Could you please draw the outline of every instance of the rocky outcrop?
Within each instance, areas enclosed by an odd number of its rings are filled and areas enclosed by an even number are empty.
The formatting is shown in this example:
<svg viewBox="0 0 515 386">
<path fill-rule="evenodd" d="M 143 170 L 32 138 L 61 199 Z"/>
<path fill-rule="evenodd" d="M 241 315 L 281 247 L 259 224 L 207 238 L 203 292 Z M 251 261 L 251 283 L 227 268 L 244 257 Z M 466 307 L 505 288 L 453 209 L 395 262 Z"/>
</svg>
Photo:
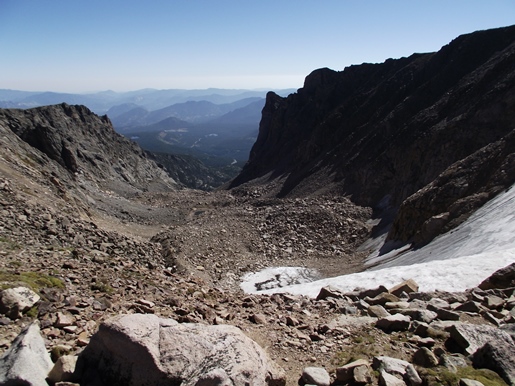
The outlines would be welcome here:
<svg viewBox="0 0 515 386">
<path fill-rule="evenodd" d="M 152 161 L 139 146 L 115 132 L 107 116 L 99 117 L 84 106 L 72 106 L 63 104 L 24 110 L 10 109 L 0 110 L 0 125 L 9 129 L 24 141 L 44 154 L 67 170 L 76 180 L 84 185 L 93 184 L 125 196 L 144 191 L 176 189 L 180 186 Z"/>
<path fill-rule="evenodd" d="M 156 385 L 160 384 L 175 385 L 256 385 L 280 386 L 285 384 L 284 374 L 255 342 L 246 337 L 240 330 L 232 326 L 204 326 L 196 324 L 180 324 L 171 319 L 161 319 L 153 315 L 135 315 L 122 316 L 101 325 L 99 332 L 93 336 L 90 343 L 80 356 L 77 364 L 78 374 L 82 373 L 82 384 L 95 384 L 100 380 L 107 385 Z"/>
<path fill-rule="evenodd" d="M 511 288 L 515 287 L 515 262 L 497 271 L 481 283 L 480 282 L 479 288 L 486 290 L 496 288 Z"/>
<path fill-rule="evenodd" d="M 398 208 L 405 199 L 434 181 L 447 171 L 430 193 L 439 192 L 431 209 L 414 199 L 400 214 L 390 238 L 408 240 L 421 232 L 423 242 L 446 226 L 450 226 L 501 189 L 514 182 L 509 142 L 515 116 L 515 72 L 512 65 L 515 55 L 515 26 L 461 35 L 436 53 L 418 54 L 395 60 L 390 59 L 381 64 L 365 64 L 349 67 L 340 72 L 324 69 L 316 70 L 307 77 L 303 88 L 285 99 L 270 92 L 263 111 L 259 135 L 243 171 L 231 184 L 232 188 L 248 183 L 266 183 L 277 180 L 278 188 L 272 192 L 278 196 L 316 194 L 334 191 L 351 195 L 354 202 L 383 209 L 389 207 Z M 493 149 L 485 165 L 480 165 L 481 155 L 463 162 L 476 165 L 477 175 L 467 177 L 461 167 L 448 168 L 498 140 L 503 153 L 498 157 Z M 418 216 L 408 214 L 408 207 L 421 211 L 418 222 L 412 219 Z M 456 180 L 452 186 L 441 185 L 450 178 Z"/>
<path fill-rule="evenodd" d="M 402 203 L 388 236 L 389 240 L 413 241 L 419 245 L 428 243 L 436 236 L 453 228 L 467 219 L 470 214 L 496 195 L 512 185 L 515 180 L 515 129 L 501 139 L 480 149 L 464 159 L 457 162 L 449 167 L 432 182 L 409 197 Z"/>
</svg>

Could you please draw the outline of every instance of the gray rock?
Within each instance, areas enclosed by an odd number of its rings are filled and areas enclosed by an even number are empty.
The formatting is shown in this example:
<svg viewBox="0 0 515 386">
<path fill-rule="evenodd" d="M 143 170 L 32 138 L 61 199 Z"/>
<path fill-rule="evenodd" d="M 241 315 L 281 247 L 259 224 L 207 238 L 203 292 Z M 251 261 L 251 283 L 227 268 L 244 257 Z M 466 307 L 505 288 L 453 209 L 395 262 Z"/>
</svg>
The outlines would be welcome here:
<svg viewBox="0 0 515 386">
<path fill-rule="evenodd" d="M 53 365 L 49 355 L 47 351 L 37 323 L 33 323 L 23 330 L 13 342 L 11 346 L 0 359 L 0 385 L 19 385 L 48 386 L 46 378 Z"/>
<path fill-rule="evenodd" d="M 413 357 L 413 363 L 420 366 L 428 368 L 437 366 L 439 362 L 438 360 L 432 351 L 425 347 L 421 347 L 420 349 L 416 351 Z"/>
<path fill-rule="evenodd" d="M 104 384 L 114 385 L 147 385 L 177 382 L 183 386 L 206 385 L 238 385 L 249 384 L 259 386 L 280 386 L 285 384 L 284 372 L 275 363 L 270 360 L 262 348 L 242 333 L 238 328 L 229 325 L 211 326 L 195 324 L 179 324 L 171 319 L 163 319 L 151 314 L 134 314 L 117 317 L 102 324 L 80 356 L 77 365 L 77 372 L 83 385 L 101 380 Z"/>
<path fill-rule="evenodd" d="M 379 385 L 384 386 L 406 386 L 406 384 L 403 380 L 396 377 L 383 370 L 380 371 L 379 380 Z"/>
<path fill-rule="evenodd" d="M 450 328 L 449 330 L 451 337 L 466 354 L 471 355 L 488 342 L 504 343 L 513 344 L 513 342 L 510 335 L 501 329 L 485 325 L 476 325 L 461 323 L 457 323 Z"/>
<path fill-rule="evenodd" d="M 482 282 L 478 287 L 481 289 L 486 290 L 496 288 L 507 288 L 515 286 L 515 263 L 513 263 L 499 270 L 494 273 L 489 277 Z"/>
<path fill-rule="evenodd" d="M 450 355 L 446 354 L 443 354 L 440 358 L 439 363 L 446 368 L 451 372 L 453 373 L 457 373 L 459 367 L 467 367 L 468 365 L 467 360 L 460 354 L 454 354 Z"/>
<path fill-rule="evenodd" d="M 372 377 L 370 373 L 370 367 L 367 365 L 362 365 L 354 368 L 353 375 L 353 383 L 356 384 L 367 384 L 371 383 L 372 379 Z"/>
<path fill-rule="evenodd" d="M 317 296 L 316 300 L 323 300 L 329 298 L 342 298 L 344 297 L 343 293 L 339 290 L 335 288 L 328 286 L 321 288 L 319 293 Z"/>
<path fill-rule="evenodd" d="M 74 381 L 74 374 L 77 360 L 77 356 L 65 355 L 58 358 L 58 359 L 51 370 L 48 374 L 48 380 L 52 383 Z"/>
<path fill-rule="evenodd" d="M 507 324 L 500 327 L 503 331 L 507 332 L 512 338 L 514 341 L 515 343 L 515 324 Z"/>
<path fill-rule="evenodd" d="M 432 298 L 428 301 L 428 309 L 437 308 L 449 309 L 450 308 L 450 304 L 446 301 L 440 298 L 436 297 Z"/>
<path fill-rule="evenodd" d="M 380 319 L 376 322 L 375 326 L 380 329 L 388 333 L 396 331 L 405 331 L 409 329 L 410 324 L 411 320 L 409 316 L 407 316 L 399 314 L 389 316 Z"/>
<path fill-rule="evenodd" d="M 374 317 L 383 318 L 391 315 L 383 306 L 379 305 L 371 305 L 368 309 L 368 313 L 369 315 Z"/>
<path fill-rule="evenodd" d="M 422 384 L 422 380 L 413 365 L 406 361 L 395 358 L 388 357 L 384 356 L 377 356 L 373 358 L 372 367 L 376 370 L 380 371 L 380 373 L 384 371 L 385 372 L 392 375 L 397 375 L 403 378 L 406 382 L 408 384 L 412 386 L 418 386 Z M 395 382 L 392 377 L 389 381 Z M 380 381 L 381 383 L 381 376 Z"/>
<path fill-rule="evenodd" d="M 410 363 L 406 361 L 400 359 L 384 356 L 377 356 L 373 358 L 372 366 L 374 370 L 379 370 L 379 371 L 383 370 L 391 374 L 396 374 L 404 376 L 406 372 L 406 368 Z"/>
<path fill-rule="evenodd" d="M 442 320 L 443 321 L 458 321 L 460 318 L 460 313 L 446 309 L 437 307 L 430 304 L 429 303 L 428 308 L 430 311 L 434 311 L 437 315 L 438 319 Z"/>
<path fill-rule="evenodd" d="M 412 279 L 409 279 L 389 289 L 390 293 L 396 295 L 394 296 L 399 296 L 403 293 L 407 293 L 408 294 L 416 292 L 418 292 L 419 285 Z"/>
<path fill-rule="evenodd" d="M 488 341 L 485 345 L 476 351 L 473 357 L 473 363 L 475 368 L 487 368 L 496 372 L 510 385 L 515 385 L 515 344 L 502 341 L 502 340 Z"/>
<path fill-rule="evenodd" d="M 398 310 L 410 308 L 410 303 L 405 301 L 399 301 L 397 302 L 389 302 L 385 303 L 384 307 L 387 309 L 392 310 L 398 309 Z"/>
<path fill-rule="evenodd" d="M 27 311 L 32 307 L 40 300 L 40 296 L 28 288 L 24 287 L 18 287 L 14 288 L 11 288 L 4 290 L 0 293 L 0 312 L 13 320 L 22 317 L 22 313 Z"/>
<path fill-rule="evenodd" d="M 323 368 L 319 367 L 307 367 L 303 369 L 302 376 L 302 380 L 307 384 L 315 385 L 320 386 L 329 386 L 331 382 L 330 377 L 327 371 Z"/>
<path fill-rule="evenodd" d="M 358 298 L 363 299 L 367 297 L 373 298 L 377 296 L 382 293 L 388 292 L 387 288 L 383 286 L 379 286 L 379 287 L 373 289 L 369 289 L 363 290 L 358 293 Z"/>
<path fill-rule="evenodd" d="M 367 297 L 364 299 L 368 304 L 373 305 L 383 305 L 383 306 L 388 302 L 398 302 L 399 298 L 396 296 L 392 294 L 388 293 L 382 293 L 372 298 L 371 297 Z"/>
<path fill-rule="evenodd" d="M 355 370 L 359 367 L 365 366 L 369 367 L 369 362 L 363 358 L 358 360 L 354 361 L 336 369 L 336 379 L 341 382 L 345 383 L 354 380 L 354 374 Z"/>
<path fill-rule="evenodd" d="M 502 298 L 498 296 L 494 295 L 488 295 L 485 299 L 484 301 L 484 305 L 490 309 L 492 310 L 496 310 L 501 309 L 505 302 L 506 301 Z"/>
<path fill-rule="evenodd" d="M 467 302 L 462 304 L 455 308 L 456 311 L 468 312 L 477 313 L 481 312 L 483 309 L 479 303 L 473 301 L 469 301 Z"/>
<path fill-rule="evenodd" d="M 415 368 L 412 364 L 408 364 L 406 368 L 406 372 L 404 376 L 404 379 L 408 382 L 405 382 L 412 386 L 418 386 L 422 385 L 422 380 L 419 375 Z"/>
<path fill-rule="evenodd" d="M 425 323 L 429 323 L 436 319 L 438 315 L 434 312 L 429 310 L 423 309 L 404 309 L 402 310 L 398 310 L 398 313 L 408 316 L 415 320 Z"/>
</svg>

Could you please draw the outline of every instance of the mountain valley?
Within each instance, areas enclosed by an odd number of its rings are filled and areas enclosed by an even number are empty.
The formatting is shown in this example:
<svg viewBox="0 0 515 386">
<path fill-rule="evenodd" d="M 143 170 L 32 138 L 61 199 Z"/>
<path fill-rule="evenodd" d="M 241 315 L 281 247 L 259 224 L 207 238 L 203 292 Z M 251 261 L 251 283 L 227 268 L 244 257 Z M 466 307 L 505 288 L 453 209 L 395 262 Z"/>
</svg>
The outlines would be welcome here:
<svg viewBox="0 0 515 386">
<path fill-rule="evenodd" d="M 320 68 L 306 77 L 304 87 L 286 97 L 270 91 L 264 101 L 260 96 L 235 93 L 204 99 L 181 101 L 182 95 L 148 90 L 146 98 L 184 115 L 167 116 L 131 99 L 119 101 L 101 117 L 86 106 L 62 103 L 39 107 L 0 109 L 0 314 L 0 349 L 6 354 L 0 361 L 0 384 L 10 372 L 6 370 L 19 347 L 16 337 L 36 321 L 47 357 L 71 357 L 78 363 L 75 375 L 61 376 L 48 383 L 89 385 L 114 384 L 144 384 L 143 377 L 169 377 L 161 384 L 244 385 L 231 375 L 232 364 L 220 369 L 227 350 L 209 350 L 200 342 L 185 344 L 183 355 L 201 357 L 201 365 L 172 373 L 166 338 L 173 319 L 184 328 L 211 336 L 207 328 L 235 326 L 262 347 L 269 359 L 252 362 L 255 368 L 266 368 L 267 378 L 254 385 L 319 385 L 370 384 L 393 385 L 509 385 L 514 385 L 515 267 L 511 265 L 463 292 L 422 291 L 410 277 L 392 286 L 378 282 L 346 292 L 323 286 L 315 297 L 274 292 L 274 285 L 289 285 L 266 280 L 256 284 L 256 289 L 268 289 L 266 294 L 243 292 L 241 284 L 247 274 L 275 267 L 301 267 L 307 281 L 363 272 L 372 249 L 366 244 L 379 237 L 378 259 L 399 247 L 416 252 L 465 223 L 476 211 L 515 183 L 514 131 L 515 91 L 515 32 L 514 26 L 462 35 L 438 52 L 346 68 L 340 72 Z M 120 347 L 143 348 L 144 361 L 146 374 L 122 372 L 134 364 L 116 364 L 107 352 L 110 339 L 124 339 Z M 185 154 L 174 154 L 152 145 L 139 145 L 118 133 L 150 142 L 158 132 L 161 145 L 196 148 L 199 154 L 228 159 L 212 169 Z M 17 287 L 37 300 L 26 307 L 6 300 Z M 218 109 L 213 119 L 194 117 L 188 107 L 200 105 Z M 245 147 L 221 143 L 242 138 L 243 129 L 251 153 L 247 163 L 243 155 Z M 148 326 L 157 324 L 157 346 L 144 346 L 155 337 Z M 194 138 L 213 139 L 203 147 L 195 146 Z M 238 340 L 224 329 L 225 341 Z M 259 110 L 259 128 L 251 129 Z M 228 170 L 234 158 L 239 164 Z M 105 101 L 115 97 L 106 92 Z"/>
</svg>

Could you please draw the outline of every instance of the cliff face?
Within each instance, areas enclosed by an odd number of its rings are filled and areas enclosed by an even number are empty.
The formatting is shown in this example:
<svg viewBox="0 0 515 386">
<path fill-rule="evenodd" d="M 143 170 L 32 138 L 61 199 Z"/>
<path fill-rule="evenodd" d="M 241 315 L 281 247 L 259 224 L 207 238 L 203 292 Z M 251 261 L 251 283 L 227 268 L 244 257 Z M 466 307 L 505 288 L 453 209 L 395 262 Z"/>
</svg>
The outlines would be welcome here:
<svg viewBox="0 0 515 386">
<path fill-rule="evenodd" d="M 453 164 L 470 156 L 489 144 L 499 141 L 515 128 L 515 26 L 491 30 L 481 31 L 458 37 L 436 53 L 418 54 L 396 60 L 390 59 L 381 64 L 366 64 L 350 67 L 341 72 L 324 69 L 316 70 L 306 78 L 304 87 L 285 99 L 269 92 L 262 115 L 259 136 L 251 152 L 250 159 L 240 175 L 231 183 L 232 188 L 265 176 L 270 180 L 281 176 L 278 196 L 297 195 L 332 189 L 352 196 L 353 201 L 363 205 L 399 208 L 405 199 L 433 181 Z M 409 240 L 418 230 L 400 230 L 408 225 L 397 220 L 396 233 L 390 237 Z M 425 213 L 421 223 L 445 210 L 439 207 L 437 213 Z M 506 184 L 514 182 L 507 177 Z M 404 217 L 402 211 L 396 216 Z"/>
<path fill-rule="evenodd" d="M 74 180 L 83 185 L 87 184 L 114 191 L 124 197 L 140 191 L 176 189 L 180 186 L 152 161 L 146 155 L 137 145 L 115 132 L 107 116 L 99 117 L 84 106 L 73 106 L 62 104 L 25 110 L 9 109 L 0 109 L 0 125 L 9 129 L 25 142 L 59 164 L 64 169 L 54 172 L 61 180 Z"/>
</svg>

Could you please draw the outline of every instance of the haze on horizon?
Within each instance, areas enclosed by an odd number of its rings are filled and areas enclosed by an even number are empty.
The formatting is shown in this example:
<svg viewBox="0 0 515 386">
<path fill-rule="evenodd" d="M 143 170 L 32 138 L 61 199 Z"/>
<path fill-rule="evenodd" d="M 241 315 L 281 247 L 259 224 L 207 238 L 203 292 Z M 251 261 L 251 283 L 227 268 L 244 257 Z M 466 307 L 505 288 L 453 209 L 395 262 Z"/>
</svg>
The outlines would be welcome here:
<svg viewBox="0 0 515 386">
<path fill-rule="evenodd" d="M 29 91 L 88 92 L 107 90 L 126 91 L 148 88 L 163 89 L 196 89 L 219 88 L 254 89 L 281 89 L 302 87 L 304 79 L 313 70 L 323 67 L 342 70 L 347 66 L 366 62 L 379 63 L 387 59 L 408 56 L 415 52 L 434 52 L 459 35 L 479 30 L 512 25 L 515 12 L 515 2 L 508 0 L 465 0 L 418 2 L 403 0 L 390 1 L 328 0 L 321 2 L 291 0 L 275 1 L 200 0 L 143 2 L 135 0 L 45 2 L 38 0 L 0 0 L 0 49 L 4 54 L 0 62 L 0 88 Z"/>
</svg>

